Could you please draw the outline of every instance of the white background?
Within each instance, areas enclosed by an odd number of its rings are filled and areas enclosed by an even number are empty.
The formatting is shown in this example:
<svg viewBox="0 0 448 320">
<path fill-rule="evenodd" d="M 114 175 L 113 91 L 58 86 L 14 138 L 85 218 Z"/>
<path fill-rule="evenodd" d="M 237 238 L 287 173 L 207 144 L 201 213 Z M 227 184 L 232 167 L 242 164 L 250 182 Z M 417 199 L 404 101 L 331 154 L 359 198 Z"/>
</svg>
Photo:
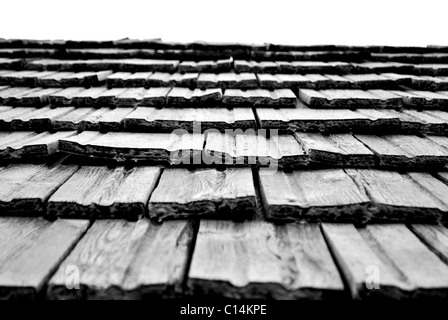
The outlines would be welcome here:
<svg viewBox="0 0 448 320">
<path fill-rule="evenodd" d="M 75 1 L 53 0 L 0 0 L 0 37 L 7 38 L 52 39 L 117 39 L 125 37 L 147 39 L 160 37 L 164 40 L 185 41 L 203 40 L 221 42 L 230 41 L 235 42 L 258 43 L 266 42 L 300 44 L 342 44 L 365 45 L 373 44 L 396 45 L 424 45 L 431 44 L 448 45 L 448 0 L 396 1 L 397 0 L 357 1 L 346 0 L 338 1 L 320 0 L 298 1 L 275 0 L 269 1 L 250 1 L 238 0 L 206 1 L 170 0 L 148 1 L 131 0 L 117 1 L 79 0 Z"/>
</svg>

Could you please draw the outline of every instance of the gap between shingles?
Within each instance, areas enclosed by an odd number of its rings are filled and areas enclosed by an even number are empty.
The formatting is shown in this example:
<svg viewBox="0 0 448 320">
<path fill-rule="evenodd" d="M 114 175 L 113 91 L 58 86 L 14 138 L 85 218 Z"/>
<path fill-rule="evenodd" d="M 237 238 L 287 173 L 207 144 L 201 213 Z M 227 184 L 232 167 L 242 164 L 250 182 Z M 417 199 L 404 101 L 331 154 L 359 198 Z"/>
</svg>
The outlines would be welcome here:
<svg viewBox="0 0 448 320">
<path fill-rule="evenodd" d="M 353 299 L 357 298 L 351 293 L 350 287 L 349 280 L 347 279 L 345 274 L 343 270 L 342 262 L 340 262 L 334 249 L 326 235 L 323 229 L 322 224 L 323 223 L 319 223 L 319 229 L 326 245 L 335 265 L 337 269 L 342 282 L 344 287 L 343 293 L 349 298 Z"/>
<path fill-rule="evenodd" d="M 267 207 L 265 206 L 265 202 L 263 196 L 262 188 L 259 173 L 259 168 L 253 167 L 255 168 L 251 168 L 252 175 L 253 179 L 253 183 L 255 191 L 256 199 L 256 212 L 254 218 L 254 220 L 264 220 L 266 216 Z"/>
<path fill-rule="evenodd" d="M 447 265 L 448 265 L 448 257 L 447 257 L 442 253 L 434 247 L 423 237 L 414 229 L 412 224 L 407 224 L 406 226 L 420 241 L 427 249 L 435 254 L 440 260 Z M 433 226 L 437 226 L 439 225 L 435 225 Z"/>
<path fill-rule="evenodd" d="M 159 183 L 164 172 L 165 168 L 164 166 L 161 166 L 159 175 L 158 175 L 155 180 L 154 186 L 150 192 L 149 196 L 146 202 L 145 203 L 144 213 L 146 217 L 143 218 L 149 218 L 149 210 L 148 208 L 150 199 L 152 196 L 152 195 L 158 186 Z"/>
<path fill-rule="evenodd" d="M 54 267 L 51 268 L 48 274 L 44 277 L 42 286 L 37 292 L 38 299 L 40 298 L 45 300 L 48 298 L 47 295 L 48 283 L 51 278 L 55 275 L 57 271 L 68 256 L 72 253 L 75 248 L 81 241 L 96 221 L 92 219 L 90 219 L 88 225 L 86 228 L 79 236 L 68 248 L 65 253 L 61 255 L 60 259 L 56 262 Z"/>
</svg>

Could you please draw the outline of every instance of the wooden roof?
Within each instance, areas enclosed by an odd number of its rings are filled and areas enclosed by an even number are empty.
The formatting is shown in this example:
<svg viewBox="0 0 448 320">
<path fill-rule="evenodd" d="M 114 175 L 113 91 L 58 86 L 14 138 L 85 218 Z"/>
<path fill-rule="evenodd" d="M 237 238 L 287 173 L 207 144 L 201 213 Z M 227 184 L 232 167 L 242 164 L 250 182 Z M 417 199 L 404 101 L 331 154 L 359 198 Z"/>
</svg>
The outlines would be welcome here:
<svg viewBox="0 0 448 320">
<path fill-rule="evenodd" d="M 208 296 L 234 298 L 313 299 L 346 299 L 448 297 L 448 69 L 448 47 L 406 47 L 292 46 L 273 44 L 168 43 L 156 40 L 83 41 L 0 39 L 0 298 L 92 299 Z M 79 290 L 67 287 L 67 269 L 73 269 L 79 273 Z M 378 290 L 367 285 L 366 273 L 380 271 Z"/>
</svg>

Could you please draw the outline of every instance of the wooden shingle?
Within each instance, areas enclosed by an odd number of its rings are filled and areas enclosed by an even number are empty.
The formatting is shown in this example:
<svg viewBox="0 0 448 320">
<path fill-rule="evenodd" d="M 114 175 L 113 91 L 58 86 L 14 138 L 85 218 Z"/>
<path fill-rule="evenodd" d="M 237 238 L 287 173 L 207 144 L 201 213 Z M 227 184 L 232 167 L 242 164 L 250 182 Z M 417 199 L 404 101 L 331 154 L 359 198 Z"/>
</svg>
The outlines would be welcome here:
<svg viewBox="0 0 448 320">
<path fill-rule="evenodd" d="M 45 212 L 46 202 L 53 192 L 55 192 L 69 177 L 75 173 L 78 168 L 76 165 L 42 164 L 12 164 L 0 169 L 0 183 L 2 187 L 0 191 L 0 209 L 2 214 L 25 215 L 41 215 Z"/>
<path fill-rule="evenodd" d="M 267 106 L 286 107 L 296 107 L 297 99 L 294 93 L 289 89 L 276 89 L 271 91 L 262 89 L 250 89 L 246 90 L 236 89 L 226 89 L 224 93 L 222 101 L 224 105 L 232 106 L 235 107 L 239 106 L 244 107 L 244 106 L 263 107 Z"/>
<path fill-rule="evenodd" d="M 244 129 L 255 128 L 255 118 L 251 108 L 237 108 L 233 109 L 225 108 L 165 108 L 139 107 L 127 115 L 124 120 L 124 126 L 127 131 L 148 132 L 170 132 L 180 128 L 192 133 L 196 128 L 202 132 L 208 129 L 216 129 L 220 131 L 227 129 Z"/>
<path fill-rule="evenodd" d="M 346 171 L 356 182 L 361 187 L 365 189 L 371 199 L 372 205 L 367 218 L 372 221 L 379 222 L 391 222 L 395 221 L 404 222 L 408 221 L 413 222 L 436 222 L 441 220 L 441 210 L 445 209 L 438 199 L 432 195 L 428 190 L 415 182 L 409 176 L 392 171 L 359 169 L 346 169 Z"/>
<path fill-rule="evenodd" d="M 219 171 L 215 169 L 198 169 L 193 171 L 182 168 L 176 169 L 171 168 L 165 169 L 156 188 L 152 194 L 148 204 L 149 214 L 150 218 L 161 220 L 169 218 L 185 218 L 193 216 L 200 216 L 214 218 L 237 219 L 239 220 L 251 217 L 255 214 L 256 208 L 256 197 L 251 170 L 248 168 L 228 168 L 223 171 Z"/>
<path fill-rule="evenodd" d="M 146 298 L 175 297 L 179 292 L 187 269 L 189 256 L 194 235 L 193 226 L 189 221 L 171 221 L 158 225 L 150 224 L 147 219 L 136 222 L 128 222 L 120 220 L 97 220 L 74 249 L 63 262 L 49 282 L 47 292 L 48 299 L 142 299 Z M 79 273 L 79 290 L 71 290 L 67 285 L 67 270 L 71 270 L 71 266 L 77 266 Z"/>
<path fill-rule="evenodd" d="M 269 137 L 261 132 L 257 133 L 254 131 L 244 132 L 220 133 L 215 131 L 211 131 L 207 133 L 206 143 L 204 149 L 204 162 L 212 164 L 220 164 L 242 166 L 252 165 L 263 166 L 274 168 L 278 166 L 283 167 L 296 167 L 308 164 L 309 159 L 297 141 L 292 135 L 273 135 Z"/>
<path fill-rule="evenodd" d="M 204 139 L 202 134 L 190 134 L 183 132 L 178 134 L 174 133 L 170 134 L 166 133 L 141 133 L 119 132 L 110 132 L 105 134 L 96 132 L 85 131 L 77 135 L 66 139 L 59 140 L 59 150 L 68 153 L 92 157 L 113 159 L 117 161 L 131 160 L 136 161 L 161 162 L 175 164 L 190 164 L 192 157 L 194 162 L 201 155 Z"/>
<path fill-rule="evenodd" d="M 410 167 L 430 168 L 437 167 L 442 167 L 446 165 L 448 158 L 448 150 L 441 148 L 438 144 L 427 138 L 411 135 L 387 135 L 383 136 L 367 135 L 362 135 L 356 134 L 355 137 L 373 151 L 379 159 L 380 166 L 405 168 Z"/>
<path fill-rule="evenodd" d="M 342 282 L 318 226 L 313 224 L 309 225 L 299 225 L 291 224 L 279 226 L 264 222 L 256 222 L 236 223 L 228 221 L 202 220 L 200 226 L 187 282 L 190 292 L 196 296 L 221 297 L 236 299 L 272 298 L 277 299 L 317 299 L 334 298 L 342 294 L 343 286 Z"/>
<path fill-rule="evenodd" d="M 57 217 L 91 218 L 95 217 L 104 218 L 114 218 L 135 219 L 139 216 L 143 216 L 146 204 L 160 174 L 160 168 L 156 167 L 136 167 L 131 169 L 127 169 L 123 167 L 118 167 L 114 169 L 110 169 L 104 166 L 83 166 L 73 175 L 48 199 L 47 212 L 48 216 Z"/>
<path fill-rule="evenodd" d="M 47 280 L 87 229 L 89 225 L 88 221 L 61 220 L 50 222 L 40 218 L 25 218 L 3 217 L 0 221 L 0 238 L 1 242 L 0 259 L 0 267 L 2 271 L 0 275 L 0 298 L 13 300 L 24 299 L 37 299 L 42 296 Z"/>
<path fill-rule="evenodd" d="M 370 167 L 375 165 L 375 157 L 373 152 L 369 150 L 366 146 L 355 138 L 350 134 L 339 134 L 323 135 L 319 133 L 306 133 L 296 132 L 295 136 L 307 155 L 309 155 L 310 159 L 318 163 L 330 164 L 339 166 L 362 167 Z"/>
<path fill-rule="evenodd" d="M 364 190 L 357 185 L 342 169 L 308 170 L 308 171 L 297 170 L 286 173 L 282 171 L 273 172 L 267 169 L 260 169 L 260 178 L 262 197 L 264 205 L 266 210 L 267 218 L 283 220 L 322 221 L 332 222 L 349 221 L 359 221 L 363 220 L 367 208 L 370 201 Z"/>
<path fill-rule="evenodd" d="M 341 270 L 347 280 L 352 297 L 358 299 L 385 297 L 397 299 L 408 298 L 423 298 L 446 297 L 448 284 L 448 267 L 415 236 L 403 225 L 374 225 L 356 230 L 352 225 L 323 224 L 323 231 L 337 262 L 341 266 Z"/>
</svg>

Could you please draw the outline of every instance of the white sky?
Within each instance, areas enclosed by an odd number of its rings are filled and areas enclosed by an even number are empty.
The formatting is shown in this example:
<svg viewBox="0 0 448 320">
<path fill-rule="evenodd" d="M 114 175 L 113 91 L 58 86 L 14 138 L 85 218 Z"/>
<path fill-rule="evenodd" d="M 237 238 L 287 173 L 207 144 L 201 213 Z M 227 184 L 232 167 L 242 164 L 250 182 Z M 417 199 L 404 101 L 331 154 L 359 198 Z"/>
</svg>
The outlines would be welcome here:
<svg viewBox="0 0 448 320">
<path fill-rule="evenodd" d="M 188 41 L 200 40 L 222 42 L 229 41 L 234 42 L 257 43 L 267 42 L 299 44 L 406 45 L 424 45 L 431 44 L 448 45 L 448 0 L 438 0 L 405 1 L 397 0 L 358 1 L 346 0 L 324 0 L 293 1 L 279 0 L 263 1 L 241 0 L 208 1 L 198 0 L 160 0 L 156 1 L 126 0 L 119 1 L 91 0 L 1 0 L 0 23 L 0 38 L 63 39 L 117 39 L 126 37 L 144 39 L 161 37 L 163 40 Z"/>
</svg>

